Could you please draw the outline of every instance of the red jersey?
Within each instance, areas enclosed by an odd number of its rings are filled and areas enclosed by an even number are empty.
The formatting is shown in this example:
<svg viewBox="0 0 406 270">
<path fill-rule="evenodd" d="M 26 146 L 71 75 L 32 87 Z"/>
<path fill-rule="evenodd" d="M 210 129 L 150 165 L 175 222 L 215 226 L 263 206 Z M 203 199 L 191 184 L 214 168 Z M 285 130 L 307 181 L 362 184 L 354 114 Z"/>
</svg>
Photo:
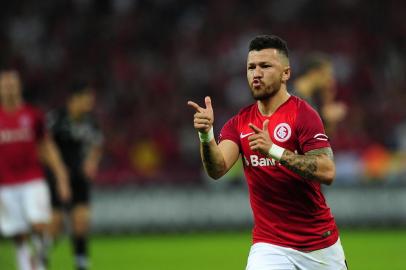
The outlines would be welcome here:
<svg viewBox="0 0 406 270">
<path fill-rule="evenodd" d="M 247 124 L 252 123 L 261 129 L 264 121 L 269 118 L 269 133 L 273 143 L 288 150 L 301 154 L 314 149 L 330 147 L 322 122 L 318 114 L 308 103 L 297 97 L 292 96 L 284 103 L 270 116 L 263 116 L 260 112 L 256 103 L 244 108 L 224 125 L 219 137 L 219 141 L 230 140 L 238 145 L 243 158 L 244 170 L 249 189 L 250 202 L 254 218 L 253 243 L 263 242 L 301 250 L 315 250 L 325 248 L 335 243 L 338 238 L 338 231 L 334 219 L 321 191 L 320 183 L 306 179 L 286 168 L 278 162 L 259 153 L 250 150 L 248 138 L 253 132 Z"/>
<path fill-rule="evenodd" d="M 16 111 L 10 112 L 4 111 L 0 106 L 0 185 L 11 185 L 18 184 L 34 180 L 43 178 L 43 173 L 41 164 L 38 157 L 38 143 L 45 135 L 45 127 L 43 114 L 34 108 L 28 105 L 24 105 Z"/>
</svg>

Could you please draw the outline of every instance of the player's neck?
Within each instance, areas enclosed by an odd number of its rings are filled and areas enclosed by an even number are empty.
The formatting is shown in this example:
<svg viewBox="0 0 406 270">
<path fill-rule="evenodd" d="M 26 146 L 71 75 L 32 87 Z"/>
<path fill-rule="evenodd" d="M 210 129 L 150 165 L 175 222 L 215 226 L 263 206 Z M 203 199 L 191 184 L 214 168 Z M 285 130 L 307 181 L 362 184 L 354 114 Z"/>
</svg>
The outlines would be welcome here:
<svg viewBox="0 0 406 270">
<path fill-rule="evenodd" d="M 287 91 L 286 88 L 283 88 L 274 96 L 264 100 L 260 100 L 257 102 L 260 113 L 265 116 L 269 116 L 273 114 L 281 105 L 289 99 L 290 95 Z"/>
</svg>

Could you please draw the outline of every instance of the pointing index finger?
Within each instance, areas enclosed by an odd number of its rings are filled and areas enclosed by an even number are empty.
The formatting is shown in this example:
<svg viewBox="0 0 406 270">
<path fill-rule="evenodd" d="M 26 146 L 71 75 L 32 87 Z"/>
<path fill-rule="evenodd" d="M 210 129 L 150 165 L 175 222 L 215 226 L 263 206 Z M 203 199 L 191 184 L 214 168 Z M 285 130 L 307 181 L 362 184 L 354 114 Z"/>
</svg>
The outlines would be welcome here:
<svg viewBox="0 0 406 270">
<path fill-rule="evenodd" d="M 255 124 L 250 123 L 249 126 L 256 134 L 260 133 L 262 130 L 254 125 Z"/>
<path fill-rule="evenodd" d="M 192 101 L 188 101 L 187 104 L 189 106 L 193 108 L 198 112 L 202 112 L 203 108 L 202 108 L 196 103 Z"/>
</svg>

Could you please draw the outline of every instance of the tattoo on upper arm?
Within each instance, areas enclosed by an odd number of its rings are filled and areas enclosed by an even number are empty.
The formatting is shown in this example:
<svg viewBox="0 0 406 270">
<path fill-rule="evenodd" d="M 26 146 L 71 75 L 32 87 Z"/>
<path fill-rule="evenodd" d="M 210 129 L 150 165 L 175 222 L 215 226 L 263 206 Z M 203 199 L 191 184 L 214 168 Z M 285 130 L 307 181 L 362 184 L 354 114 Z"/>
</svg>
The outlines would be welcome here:
<svg viewBox="0 0 406 270">
<path fill-rule="evenodd" d="M 316 178 L 316 173 L 318 169 L 318 165 L 317 161 L 319 157 L 325 155 L 332 159 L 333 159 L 333 153 L 330 147 L 312 150 L 305 153 L 305 155 L 299 155 L 294 153 L 290 151 L 285 151 L 280 161 L 281 164 L 305 178 L 308 179 L 312 179 Z"/>
</svg>

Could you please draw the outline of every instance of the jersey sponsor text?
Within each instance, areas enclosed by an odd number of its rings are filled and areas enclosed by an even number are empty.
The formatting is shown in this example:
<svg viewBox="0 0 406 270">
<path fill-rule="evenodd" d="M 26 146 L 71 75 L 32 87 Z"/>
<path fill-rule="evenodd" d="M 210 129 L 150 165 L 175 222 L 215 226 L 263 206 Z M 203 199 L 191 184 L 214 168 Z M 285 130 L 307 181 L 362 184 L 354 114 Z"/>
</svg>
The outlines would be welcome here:
<svg viewBox="0 0 406 270">
<path fill-rule="evenodd" d="M 250 155 L 250 164 L 247 164 L 253 166 L 251 167 L 256 167 L 260 166 L 261 167 L 270 166 L 274 166 L 276 165 L 276 161 L 274 159 L 270 158 L 260 157 L 257 155 Z"/>
</svg>

